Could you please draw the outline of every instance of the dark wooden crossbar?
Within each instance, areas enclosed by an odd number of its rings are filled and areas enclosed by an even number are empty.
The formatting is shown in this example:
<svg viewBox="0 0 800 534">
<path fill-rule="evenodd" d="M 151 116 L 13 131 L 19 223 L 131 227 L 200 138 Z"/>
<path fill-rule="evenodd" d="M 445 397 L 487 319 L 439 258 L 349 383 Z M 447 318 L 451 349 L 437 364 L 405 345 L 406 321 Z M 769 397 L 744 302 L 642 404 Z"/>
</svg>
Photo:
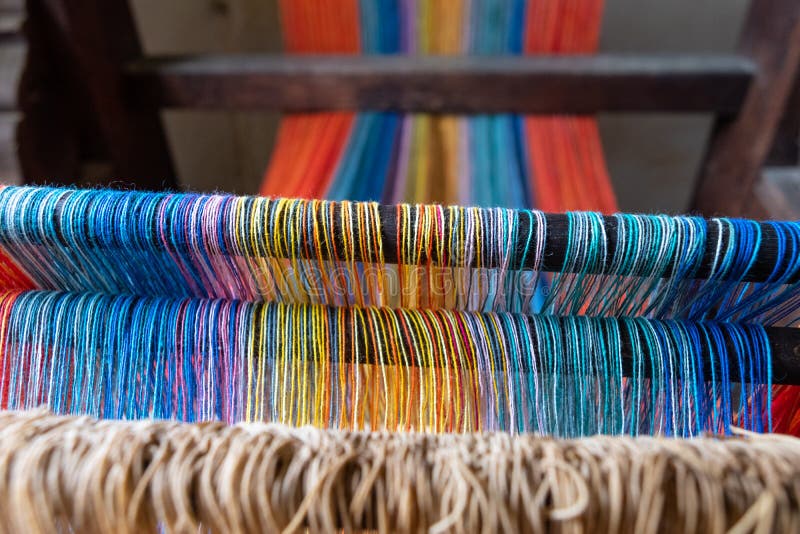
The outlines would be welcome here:
<svg viewBox="0 0 800 534">
<path fill-rule="evenodd" d="M 740 109 L 757 66 L 749 59 L 731 55 L 690 55 L 496 56 L 460 57 L 362 56 L 209 55 L 199 56 L 150 58 L 131 63 L 125 70 L 130 97 L 146 106 L 227 109 L 258 109 L 292 111 L 359 110 L 448 113 L 596 113 L 602 111 L 710 112 L 733 115 Z"/>
</svg>

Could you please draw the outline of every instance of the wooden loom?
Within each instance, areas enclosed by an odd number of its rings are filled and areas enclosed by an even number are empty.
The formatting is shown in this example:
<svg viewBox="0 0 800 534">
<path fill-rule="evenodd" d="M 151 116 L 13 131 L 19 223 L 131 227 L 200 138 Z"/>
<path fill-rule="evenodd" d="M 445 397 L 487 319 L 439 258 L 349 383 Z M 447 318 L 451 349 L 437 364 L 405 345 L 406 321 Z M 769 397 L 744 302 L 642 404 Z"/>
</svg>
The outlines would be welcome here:
<svg viewBox="0 0 800 534">
<path fill-rule="evenodd" d="M 85 160 L 108 160 L 117 183 L 151 189 L 179 187 L 159 112 L 165 108 L 253 109 L 297 112 L 327 110 L 381 110 L 443 112 L 595 113 L 600 112 L 713 112 L 716 119 L 692 201 L 692 211 L 707 215 L 719 214 L 757 217 L 793 215 L 779 185 L 794 183 L 800 161 L 797 138 L 800 134 L 800 71 L 800 4 L 791 0 L 751 0 L 736 55 L 633 55 L 468 57 L 338 56 L 289 58 L 278 55 L 202 55 L 175 57 L 145 57 L 129 4 L 124 0 L 27 0 L 23 32 L 28 44 L 27 60 L 19 90 L 19 107 L 23 117 L 16 132 L 22 172 L 29 183 L 46 176 L 50 182 L 67 183 L 81 174 Z M 4 39 L 18 38 L 11 24 L 2 34 Z M 787 349 L 783 357 L 795 360 L 797 350 Z"/>
<path fill-rule="evenodd" d="M 736 55 L 654 56 L 611 55 L 560 57 L 324 57 L 288 58 L 276 55 L 144 57 L 127 0 L 28 0 L 24 36 L 28 43 L 28 62 L 18 94 L 23 119 L 18 128 L 19 157 L 26 180 L 68 181 L 81 174 L 86 159 L 109 160 L 114 175 L 125 183 L 145 188 L 176 188 L 177 182 L 159 112 L 163 108 L 250 109 L 301 111 L 334 109 L 448 112 L 592 113 L 608 111 L 714 112 L 717 118 L 697 184 L 691 210 L 708 215 L 790 216 L 778 183 L 793 183 L 798 156 L 800 88 L 794 87 L 800 60 L 800 6 L 789 0 L 752 0 Z M 0 26 L 3 40 L 18 38 L 12 23 Z"/>
<path fill-rule="evenodd" d="M 717 116 L 695 189 L 691 209 L 702 214 L 767 216 L 770 208 L 785 216 L 787 208 L 774 184 L 785 182 L 787 173 L 765 169 L 765 165 L 786 167 L 797 165 L 800 122 L 794 110 L 800 98 L 793 88 L 800 62 L 800 4 L 791 0 L 752 0 L 735 55 L 606 55 L 562 57 L 447 58 L 391 57 L 314 57 L 294 58 L 272 55 L 202 55 L 175 57 L 146 57 L 127 0 L 26 0 L 27 18 L 23 31 L 30 46 L 18 102 L 23 116 L 17 132 L 20 163 L 27 182 L 45 176 L 52 182 L 80 176 L 84 159 L 107 160 L 119 181 L 146 189 L 177 188 L 176 175 L 159 113 L 164 108 L 249 109 L 291 111 L 344 110 L 382 110 L 442 112 L 592 113 L 602 112 L 711 112 Z"/>
<path fill-rule="evenodd" d="M 800 91 L 792 89 L 800 60 L 800 4 L 787 0 L 753 0 L 741 39 L 738 55 L 670 56 L 634 56 L 466 58 L 383 58 L 377 60 L 366 57 L 288 59 L 275 56 L 203 56 L 163 58 L 144 58 L 130 10 L 125 0 L 27 0 L 28 17 L 24 32 L 29 44 L 28 62 L 18 100 L 24 117 L 18 129 L 19 154 L 25 178 L 71 179 L 80 175 L 85 160 L 105 159 L 111 163 L 114 175 L 141 188 L 176 188 L 177 182 L 159 113 L 162 108 L 261 109 L 296 111 L 335 109 L 368 109 L 443 112 L 593 113 L 603 111 L 713 112 L 717 118 L 696 188 L 692 209 L 704 214 L 763 216 L 780 197 L 774 184 L 793 172 L 765 170 L 765 165 L 795 166 L 798 162 L 797 137 L 800 130 L 800 115 L 783 111 L 800 105 Z M 779 381 L 797 383 L 800 376 L 800 338 L 793 329 L 773 329 L 770 338 L 777 356 Z M 80 449 L 119 451 L 126 448 L 93 446 L 102 439 L 130 440 L 121 424 L 101 423 L 93 434 L 84 423 L 75 435 L 91 444 Z M 26 442 L 25 446 L 5 448 L 6 454 L 49 455 Z M 692 442 L 667 445 L 642 441 L 641 449 L 694 446 Z M 726 443 L 755 455 L 762 452 L 754 443 Z M 268 484 L 243 490 L 243 496 L 261 495 Z M 723 446 L 701 442 L 698 448 L 716 446 L 722 451 L 709 459 L 727 458 Z M 355 479 L 361 471 L 350 464 L 342 472 Z M 596 500 L 603 501 L 608 484 L 603 480 Z M 22 486 L 27 480 L 19 472 L 11 481 Z M 211 521 L 215 514 L 196 513 L 200 520 Z M 63 469 L 74 481 L 73 462 Z M 214 429 L 216 433 L 232 432 L 231 441 L 239 430 Z M 49 446 L 57 447 L 67 440 L 52 439 Z M 159 442 L 182 439 L 157 435 Z M 293 437 L 292 446 L 298 448 L 305 444 Z M 794 465 L 792 453 L 782 465 Z M 752 206 L 753 193 L 763 206 Z M 173 484 L 188 491 L 192 484 Z M 5 414 L 4 419 L 13 420 L 17 414 Z M 687 454 L 671 454 L 672 461 Z M 174 502 L 195 503 L 191 498 Z M 681 464 L 674 471 L 686 472 Z M 364 458 L 365 450 L 353 457 Z"/>
</svg>

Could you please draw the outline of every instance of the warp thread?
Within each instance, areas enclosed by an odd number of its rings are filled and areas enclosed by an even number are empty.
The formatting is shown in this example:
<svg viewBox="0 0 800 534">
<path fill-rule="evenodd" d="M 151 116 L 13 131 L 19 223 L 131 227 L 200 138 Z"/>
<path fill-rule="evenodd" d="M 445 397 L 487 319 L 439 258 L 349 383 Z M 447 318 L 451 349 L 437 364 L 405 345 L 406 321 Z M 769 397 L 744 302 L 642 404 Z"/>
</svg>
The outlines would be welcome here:
<svg viewBox="0 0 800 534">
<path fill-rule="evenodd" d="M 378 306 L 606 316 L 644 316 L 659 319 L 724 320 L 779 325 L 794 323 L 800 303 L 800 222 L 759 223 L 742 220 L 616 214 L 613 241 L 597 213 L 568 212 L 562 234 L 554 237 L 544 214 L 539 211 L 400 205 L 393 209 L 394 228 L 387 227 L 378 204 L 203 195 L 6 187 L 0 190 L 0 247 L 41 289 L 178 297 L 219 298 L 327 304 L 337 306 Z M 763 250 L 767 230 L 774 263 L 761 283 L 747 282 L 747 276 Z M 548 246 L 554 238 L 566 243 L 562 264 L 549 267 L 559 273 L 545 276 L 539 271 L 554 253 Z M 701 263 L 708 262 L 705 280 L 695 276 Z"/>
<path fill-rule="evenodd" d="M 611 213 L 616 211 L 616 202 L 607 171 L 596 121 L 590 117 L 560 116 L 523 116 L 508 114 L 443 115 L 374 112 L 294 114 L 282 118 L 271 160 L 261 187 L 261 195 L 379 201 L 386 203 L 417 202 L 525 208 L 534 206 L 548 211 L 587 209 Z M 596 51 L 604 0 L 582 0 L 578 2 L 511 0 L 406 0 L 321 2 L 316 0 L 285 0 L 279 3 L 286 52 L 290 54 L 377 54 L 446 55 L 584 54 Z"/>
<path fill-rule="evenodd" d="M 565 317 L 426 310 L 251 303 L 227 300 L 175 299 L 31 291 L 0 296 L 0 354 L 3 408 L 21 409 L 46 405 L 58 413 L 85 414 L 118 419 L 169 418 L 187 421 L 271 421 L 328 428 L 466 432 L 480 430 L 541 433 L 567 437 L 597 434 L 653 434 L 693 436 L 703 432 L 729 433 L 731 424 L 758 431 L 770 430 L 771 348 L 763 326 L 728 323 L 663 321 L 628 318 Z"/>
</svg>

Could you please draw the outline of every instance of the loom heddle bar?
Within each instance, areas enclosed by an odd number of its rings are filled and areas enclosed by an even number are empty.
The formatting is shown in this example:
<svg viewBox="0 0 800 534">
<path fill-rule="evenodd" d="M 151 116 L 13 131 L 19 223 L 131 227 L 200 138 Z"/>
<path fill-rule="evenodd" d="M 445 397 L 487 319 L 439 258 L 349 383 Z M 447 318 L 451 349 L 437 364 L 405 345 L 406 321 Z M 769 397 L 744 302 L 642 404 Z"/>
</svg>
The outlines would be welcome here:
<svg viewBox="0 0 800 534">
<path fill-rule="evenodd" d="M 168 217 L 162 220 L 155 218 L 160 203 L 170 197 L 181 196 L 188 202 L 199 199 L 222 200 L 222 205 L 233 200 L 241 200 L 241 218 L 236 220 L 236 224 L 250 224 L 250 211 L 255 203 L 264 200 L 256 197 L 244 197 L 156 193 L 95 191 L 90 193 L 99 199 L 106 195 L 121 195 L 118 201 L 137 200 L 151 194 L 148 207 L 141 205 L 115 215 L 115 224 L 124 226 L 137 237 L 125 245 L 166 249 L 173 247 L 180 249 L 189 246 L 173 236 L 185 234 L 184 221 Z M 25 239 L 32 243 L 46 244 L 51 241 L 67 244 L 64 234 L 65 222 L 72 224 L 62 211 L 70 196 L 79 192 L 65 188 L 60 198 L 54 202 L 37 200 L 25 206 L 26 210 L 38 210 L 40 227 L 25 230 Z M 569 220 L 566 214 L 545 214 L 546 230 L 541 270 L 545 272 L 569 272 L 570 266 L 566 261 Z M 760 222 L 761 242 L 758 252 L 746 273 L 736 280 L 743 282 L 765 282 L 773 275 L 779 258 L 776 231 L 769 223 Z M 708 278 L 714 269 L 714 260 L 719 248 L 726 249 L 731 235 L 729 228 L 710 219 L 705 220 L 707 231 L 702 259 L 692 277 L 699 279 Z M 377 209 L 379 216 L 383 261 L 390 264 L 398 262 L 398 206 L 379 205 Z M 379 262 L 376 253 L 365 258 L 358 246 L 347 252 L 341 238 L 343 228 L 340 203 L 332 202 L 331 232 L 334 236 L 331 249 L 320 248 L 320 252 L 325 259 L 346 258 L 363 262 Z M 532 269 L 536 260 L 532 254 L 523 255 L 533 220 L 527 211 L 512 212 L 518 221 L 516 239 L 510 246 L 507 269 Z M 606 235 L 607 254 L 605 263 L 597 262 L 590 265 L 577 264 L 587 274 L 609 274 L 614 253 L 620 243 L 617 220 L 612 216 L 603 216 L 602 230 Z M 73 231 L 71 238 L 85 241 L 89 248 L 117 246 L 113 234 L 82 236 Z M 301 227 L 292 249 L 299 257 L 311 258 L 310 234 L 307 227 Z M 419 265 L 448 266 L 422 249 L 417 260 Z M 26 218 L 20 206 L 5 204 L 5 220 Z M 488 252 L 483 255 L 482 268 L 498 268 L 502 257 Z M 443 218 L 442 233 L 446 234 L 453 225 L 448 208 L 442 208 L 441 213 Z M 14 240 L 8 234 L 7 223 L 0 221 L 0 244 Z M 356 242 L 362 238 L 354 215 L 348 223 Z M 224 250 L 231 247 L 225 242 L 234 238 L 222 234 L 219 246 Z M 793 283 L 800 281 L 800 268 L 784 282 Z M 145 226 L 139 214 L 148 209 L 149 226 Z M 264 222 L 269 220 L 271 207 L 261 215 Z M 224 231 L 231 235 L 234 229 L 221 223 Z M 717 272 L 717 280 L 726 281 L 726 274 Z M 409 223 L 413 225 L 416 216 L 412 207 Z M 22 191 L 26 188 L 7 187 L 5 191 Z M 171 241 L 165 242 L 158 233 L 170 236 Z M 784 265 L 793 256 L 784 254 Z M 672 273 L 670 267 L 663 275 L 668 278 Z M 305 226 L 309 223 L 299 218 Z M 86 204 L 91 205 L 91 197 Z"/>
</svg>

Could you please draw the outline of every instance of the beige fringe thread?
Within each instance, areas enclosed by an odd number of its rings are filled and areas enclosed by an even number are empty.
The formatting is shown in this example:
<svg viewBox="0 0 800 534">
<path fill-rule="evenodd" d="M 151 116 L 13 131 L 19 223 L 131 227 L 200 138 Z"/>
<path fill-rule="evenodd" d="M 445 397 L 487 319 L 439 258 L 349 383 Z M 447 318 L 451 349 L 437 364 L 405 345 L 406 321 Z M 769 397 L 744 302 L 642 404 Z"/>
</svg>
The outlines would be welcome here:
<svg viewBox="0 0 800 534">
<path fill-rule="evenodd" d="M 39 411 L 0 413 L 0 530 L 7 532 L 137 532 L 157 530 L 196 533 L 205 529 L 221 532 L 331 531 L 336 530 L 507 532 L 545 531 L 570 532 L 800 532 L 800 440 L 781 436 L 747 436 L 728 439 L 703 438 L 691 440 L 612 437 L 560 440 L 503 434 L 445 435 L 345 432 L 256 424 L 239 425 L 104 421 L 83 417 L 60 417 Z"/>
</svg>

